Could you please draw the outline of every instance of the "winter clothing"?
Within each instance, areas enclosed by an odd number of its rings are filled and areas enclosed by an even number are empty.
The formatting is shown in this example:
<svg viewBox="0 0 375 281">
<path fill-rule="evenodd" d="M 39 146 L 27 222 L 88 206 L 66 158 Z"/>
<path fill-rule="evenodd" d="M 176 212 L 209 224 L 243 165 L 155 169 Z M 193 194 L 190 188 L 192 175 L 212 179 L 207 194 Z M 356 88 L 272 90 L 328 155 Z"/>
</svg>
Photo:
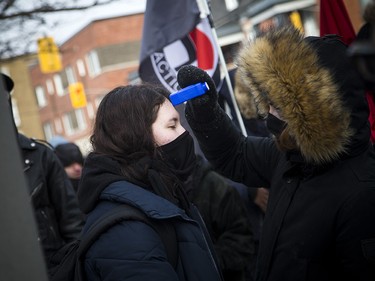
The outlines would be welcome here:
<svg viewBox="0 0 375 281">
<path fill-rule="evenodd" d="M 76 144 L 72 143 L 63 143 L 65 144 L 60 144 L 55 147 L 55 152 L 62 163 L 64 167 L 68 166 L 74 163 L 77 163 L 83 165 L 84 160 L 81 152 L 79 148 Z"/>
<path fill-rule="evenodd" d="M 286 29 L 272 32 L 258 39 L 241 53 L 239 60 L 239 68 L 255 99 L 258 109 L 267 114 L 269 104 L 280 110 L 283 120 L 288 124 L 286 130 L 295 141 L 298 150 L 280 151 L 274 139 L 242 136 L 219 106 L 213 106 L 215 91 L 211 90 L 204 101 L 187 101 L 186 116 L 207 158 L 219 172 L 235 181 L 241 182 L 248 186 L 268 187 L 270 191 L 258 257 L 257 280 L 375 280 L 374 252 L 375 232 L 375 153 L 369 141 L 368 113 L 364 97 L 364 90 L 358 75 L 345 58 L 345 48 L 340 41 L 333 38 L 309 38 L 304 40 L 296 31 Z M 181 87 L 210 80 L 209 76 L 195 68 L 181 69 L 178 74 L 178 81 Z M 209 99 L 209 108 L 203 103 Z"/>
<path fill-rule="evenodd" d="M 335 37 L 326 37 L 321 39 L 317 37 L 309 37 L 304 40 L 298 30 L 292 30 L 288 32 L 280 32 L 268 33 L 269 37 L 258 38 L 257 44 L 249 45 L 242 51 L 238 59 L 240 64 L 239 69 L 244 79 L 251 89 L 251 94 L 256 101 L 258 110 L 267 116 L 270 103 L 282 112 L 284 121 L 288 123 L 288 132 L 295 140 L 302 154 L 307 161 L 317 163 L 323 163 L 332 161 L 349 149 L 350 138 L 354 135 L 369 134 L 367 121 L 368 113 L 367 105 L 364 99 L 363 84 L 353 65 L 349 63 L 347 59 L 340 59 L 346 57 L 346 46 Z M 360 145 L 362 150 L 366 148 L 368 141 L 366 135 L 356 142 L 364 142 L 354 146 Z M 274 60 L 267 63 L 258 55 L 263 52 L 267 59 Z M 279 45 L 273 46 L 272 41 L 277 41 Z M 351 112 L 348 108 L 354 108 L 357 110 Z M 332 49 L 335 49 L 335 56 L 332 55 Z M 285 48 L 290 49 L 286 54 Z"/>
<path fill-rule="evenodd" d="M 0 77 L 1 77 L 3 83 L 3 87 L 4 87 L 6 91 L 10 92 L 12 91 L 14 87 L 14 83 L 12 79 L 8 76 L 2 73 L 0 73 Z"/>
<path fill-rule="evenodd" d="M 246 268 L 254 257 L 254 247 L 252 231 L 247 212 L 238 192 L 227 184 L 226 180 L 218 174 L 214 172 L 209 164 L 200 157 L 196 165 L 195 171 L 186 183 L 188 190 L 188 197 L 197 207 L 201 214 L 211 238 L 220 263 L 224 278 L 227 281 L 231 280 L 235 281 L 245 280 Z"/>
<path fill-rule="evenodd" d="M 99 238 L 88 251 L 85 261 L 85 267 L 88 280 L 198 280 L 220 280 L 220 274 L 208 245 L 208 241 L 202 231 L 201 221 L 193 207 L 189 217 L 186 212 L 169 201 L 151 192 L 149 188 L 140 183 L 135 184 L 128 181 L 121 175 L 119 164 L 109 157 L 90 153 L 86 160 L 80 187 L 78 193 L 79 200 L 84 210 L 88 214 L 87 221 L 84 231 L 108 208 L 113 208 L 118 204 L 129 204 L 139 209 L 152 219 L 172 222 L 175 230 L 178 250 L 178 263 L 175 269 L 168 263 L 164 246 L 158 234 L 147 224 L 137 221 L 124 221 L 113 227 Z"/>
<path fill-rule="evenodd" d="M 50 257 L 63 245 L 78 238 L 83 224 L 83 215 L 80 211 L 75 193 L 58 159 L 50 148 L 40 143 L 28 138 L 21 134 L 18 134 L 18 139 L 24 161 L 24 171 L 27 179 L 31 201 L 35 211 L 35 215 L 39 231 L 39 239 L 44 251 L 47 267 L 48 269 L 52 266 L 49 261 Z"/>
<path fill-rule="evenodd" d="M 59 159 L 63 165 L 73 187 L 76 192 L 77 192 L 79 184 L 80 178 L 80 174 L 77 172 L 83 167 L 84 159 L 79 147 L 73 143 L 65 143 L 55 146 L 55 152 Z"/>
</svg>

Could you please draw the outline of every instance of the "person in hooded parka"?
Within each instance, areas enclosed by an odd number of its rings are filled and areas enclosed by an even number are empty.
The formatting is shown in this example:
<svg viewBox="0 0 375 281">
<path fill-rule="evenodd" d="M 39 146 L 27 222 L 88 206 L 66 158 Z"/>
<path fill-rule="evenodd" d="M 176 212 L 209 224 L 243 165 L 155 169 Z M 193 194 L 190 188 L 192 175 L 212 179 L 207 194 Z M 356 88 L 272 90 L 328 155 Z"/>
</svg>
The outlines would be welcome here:
<svg viewBox="0 0 375 281">
<path fill-rule="evenodd" d="M 206 157 L 217 170 L 226 177 L 249 186 L 265 187 L 269 189 L 269 196 L 258 256 L 256 280 L 302 281 L 307 280 L 375 280 L 375 152 L 369 140 L 368 110 L 363 82 L 346 55 L 346 47 L 337 36 L 315 37 L 305 37 L 291 26 L 269 31 L 243 47 L 237 58 L 238 70 L 249 89 L 247 96 L 239 105 L 241 110 L 255 103 L 259 114 L 266 118 L 267 126 L 275 138 L 244 137 L 217 104 L 217 95 L 214 83 L 206 72 L 193 66 L 183 66 L 178 73 L 178 83 L 183 88 L 199 82 L 207 82 L 210 88 L 206 94 L 187 102 L 185 115 Z"/>
</svg>

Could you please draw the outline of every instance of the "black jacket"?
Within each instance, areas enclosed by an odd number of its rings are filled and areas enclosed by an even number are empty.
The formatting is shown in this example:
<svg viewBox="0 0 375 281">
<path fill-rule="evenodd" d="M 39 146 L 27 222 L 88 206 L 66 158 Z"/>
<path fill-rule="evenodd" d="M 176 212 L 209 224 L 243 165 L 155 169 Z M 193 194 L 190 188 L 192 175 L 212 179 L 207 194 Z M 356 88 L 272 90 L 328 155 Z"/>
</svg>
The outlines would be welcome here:
<svg viewBox="0 0 375 281">
<path fill-rule="evenodd" d="M 369 141 L 368 110 L 365 102 L 363 85 L 345 56 L 346 50 L 337 38 L 309 38 L 305 41 L 298 31 L 285 31 L 275 32 L 257 40 L 243 51 L 239 59 L 239 68 L 249 88 L 248 94 L 253 96 L 258 107 L 267 113 L 270 103 L 279 110 L 287 124 L 286 131 L 295 141 L 299 150 L 286 152 L 279 150 L 274 139 L 268 138 L 244 137 L 234 126 L 228 116 L 216 105 L 209 107 L 190 100 L 186 107 L 186 117 L 197 138 L 206 157 L 219 172 L 233 180 L 249 186 L 267 187 L 270 191 L 266 215 L 263 227 L 258 258 L 257 280 L 286 280 L 290 281 L 317 280 L 375 280 L 375 152 Z M 191 84 L 199 82 L 199 75 L 191 76 L 197 77 Z"/>
<path fill-rule="evenodd" d="M 321 170 L 310 171 L 304 170 L 299 160 L 280 152 L 272 139 L 264 138 L 243 137 L 230 120 L 222 111 L 222 118 L 208 127 L 218 129 L 204 132 L 195 131 L 202 148 L 208 158 L 221 173 L 234 180 L 250 186 L 269 187 L 270 193 L 259 253 L 258 265 L 259 280 L 371 280 L 375 277 L 375 264 L 371 264 L 364 255 L 374 253 L 375 237 L 375 154 L 371 146 L 359 156 L 339 161 Z M 193 129 L 196 121 L 189 119 Z"/>
<path fill-rule="evenodd" d="M 213 171 L 211 166 L 198 156 L 197 165 L 195 171 L 186 184 L 188 187 L 188 196 L 192 203 L 196 205 L 201 214 L 211 238 L 223 273 L 224 280 L 240 281 L 246 279 L 246 270 L 254 257 L 254 246 L 253 235 L 247 211 L 237 190 L 233 187 L 229 186 L 225 178 Z"/>
<path fill-rule="evenodd" d="M 27 181 L 29 189 L 30 199 L 34 208 L 37 225 L 39 232 L 39 240 L 43 248 L 48 269 L 51 265 L 49 262 L 50 257 L 62 246 L 66 243 L 76 239 L 79 235 L 83 224 L 83 215 L 78 206 L 78 202 L 74 191 L 60 162 L 57 157 L 51 149 L 45 145 L 28 138 L 21 134 L 18 134 L 18 139 L 22 154 L 24 165 L 24 171 Z"/>
<path fill-rule="evenodd" d="M 174 269 L 168 261 L 165 249 L 162 241 L 155 230 L 144 222 L 127 220 L 114 225 L 95 242 L 86 254 L 85 261 L 85 269 L 88 280 L 132 280 L 136 281 L 151 280 L 182 280 L 186 281 L 211 280 L 222 280 L 207 238 L 200 216 L 196 213 L 190 217 L 186 212 L 174 204 L 150 191 L 146 186 L 137 185 L 125 180 L 121 174 L 119 164 L 109 157 L 92 153 L 86 159 L 78 194 L 80 204 L 87 215 L 87 219 L 84 231 L 92 224 L 107 210 L 115 207 L 119 204 L 128 204 L 137 208 L 151 219 L 162 222 L 167 222 L 174 227 L 176 238 L 176 244 L 178 255 L 178 263 Z"/>
</svg>

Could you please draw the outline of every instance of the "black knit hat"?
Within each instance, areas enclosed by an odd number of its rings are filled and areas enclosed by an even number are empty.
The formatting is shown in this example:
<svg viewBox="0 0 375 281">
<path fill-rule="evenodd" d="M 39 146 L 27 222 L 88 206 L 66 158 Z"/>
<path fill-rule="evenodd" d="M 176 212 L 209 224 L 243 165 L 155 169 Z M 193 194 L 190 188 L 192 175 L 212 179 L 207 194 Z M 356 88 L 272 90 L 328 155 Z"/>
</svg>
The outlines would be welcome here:
<svg viewBox="0 0 375 281">
<path fill-rule="evenodd" d="M 0 73 L 1 75 L 2 80 L 3 84 L 3 85 L 8 92 L 11 92 L 13 90 L 14 84 L 13 80 L 8 76 L 2 73 Z"/>
<path fill-rule="evenodd" d="M 65 143 L 63 144 L 57 145 L 55 149 L 56 154 L 62 163 L 64 167 L 66 167 L 74 163 L 78 163 L 82 165 L 84 161 L 83 156 L 79 148 L 76 144 L 72 143 Z"/>
</svg>

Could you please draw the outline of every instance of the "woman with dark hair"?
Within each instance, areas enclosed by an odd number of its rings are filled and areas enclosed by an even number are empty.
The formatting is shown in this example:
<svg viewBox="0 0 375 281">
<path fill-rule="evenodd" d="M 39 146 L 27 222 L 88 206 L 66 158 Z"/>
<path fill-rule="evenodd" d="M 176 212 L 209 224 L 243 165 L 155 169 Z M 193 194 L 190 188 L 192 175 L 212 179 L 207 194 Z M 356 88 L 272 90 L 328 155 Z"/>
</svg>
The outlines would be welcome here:
<svg viewBox="0 0 375 281">
<path fill-rule="evenodd" d="M 183 175 L 191 173 L 195 159 L 193 139 L 180 123 L 179 115 L 167 98 L 168 94 L 164 89 L 149 85 L 135 85 L 115 88 L 104 97 L 98 109 L 92 138 L 93 152 L 86 158 L 78 194 L 81 209 L 87 214 L 87 221 L 84 232 L 105 212 L 121 204 L 127 204 L 135 207 L 156 223 L 163 223 L 173 227 L 175 234 L 178 255 L 176 265 L 172 264 L 167 256 L 167 250 L 159 234 L 148 224 L 135 220 L 121 221 L 99 237 L 86 254 L 85 259 L 85 269 L 87 280 L 221 280 L 220 272 L 216 264 L 216 259 L 210 247 L 211 243 L 198 212 L 189 202 L 180 179 Z M 172 158 L 178 165 L 178 169 L 172 169 L 163 154 L 166 147 L 173 146 L 177 148 Z M 173 153 L 169 150 L 169 156 Z"/>
</svg>

